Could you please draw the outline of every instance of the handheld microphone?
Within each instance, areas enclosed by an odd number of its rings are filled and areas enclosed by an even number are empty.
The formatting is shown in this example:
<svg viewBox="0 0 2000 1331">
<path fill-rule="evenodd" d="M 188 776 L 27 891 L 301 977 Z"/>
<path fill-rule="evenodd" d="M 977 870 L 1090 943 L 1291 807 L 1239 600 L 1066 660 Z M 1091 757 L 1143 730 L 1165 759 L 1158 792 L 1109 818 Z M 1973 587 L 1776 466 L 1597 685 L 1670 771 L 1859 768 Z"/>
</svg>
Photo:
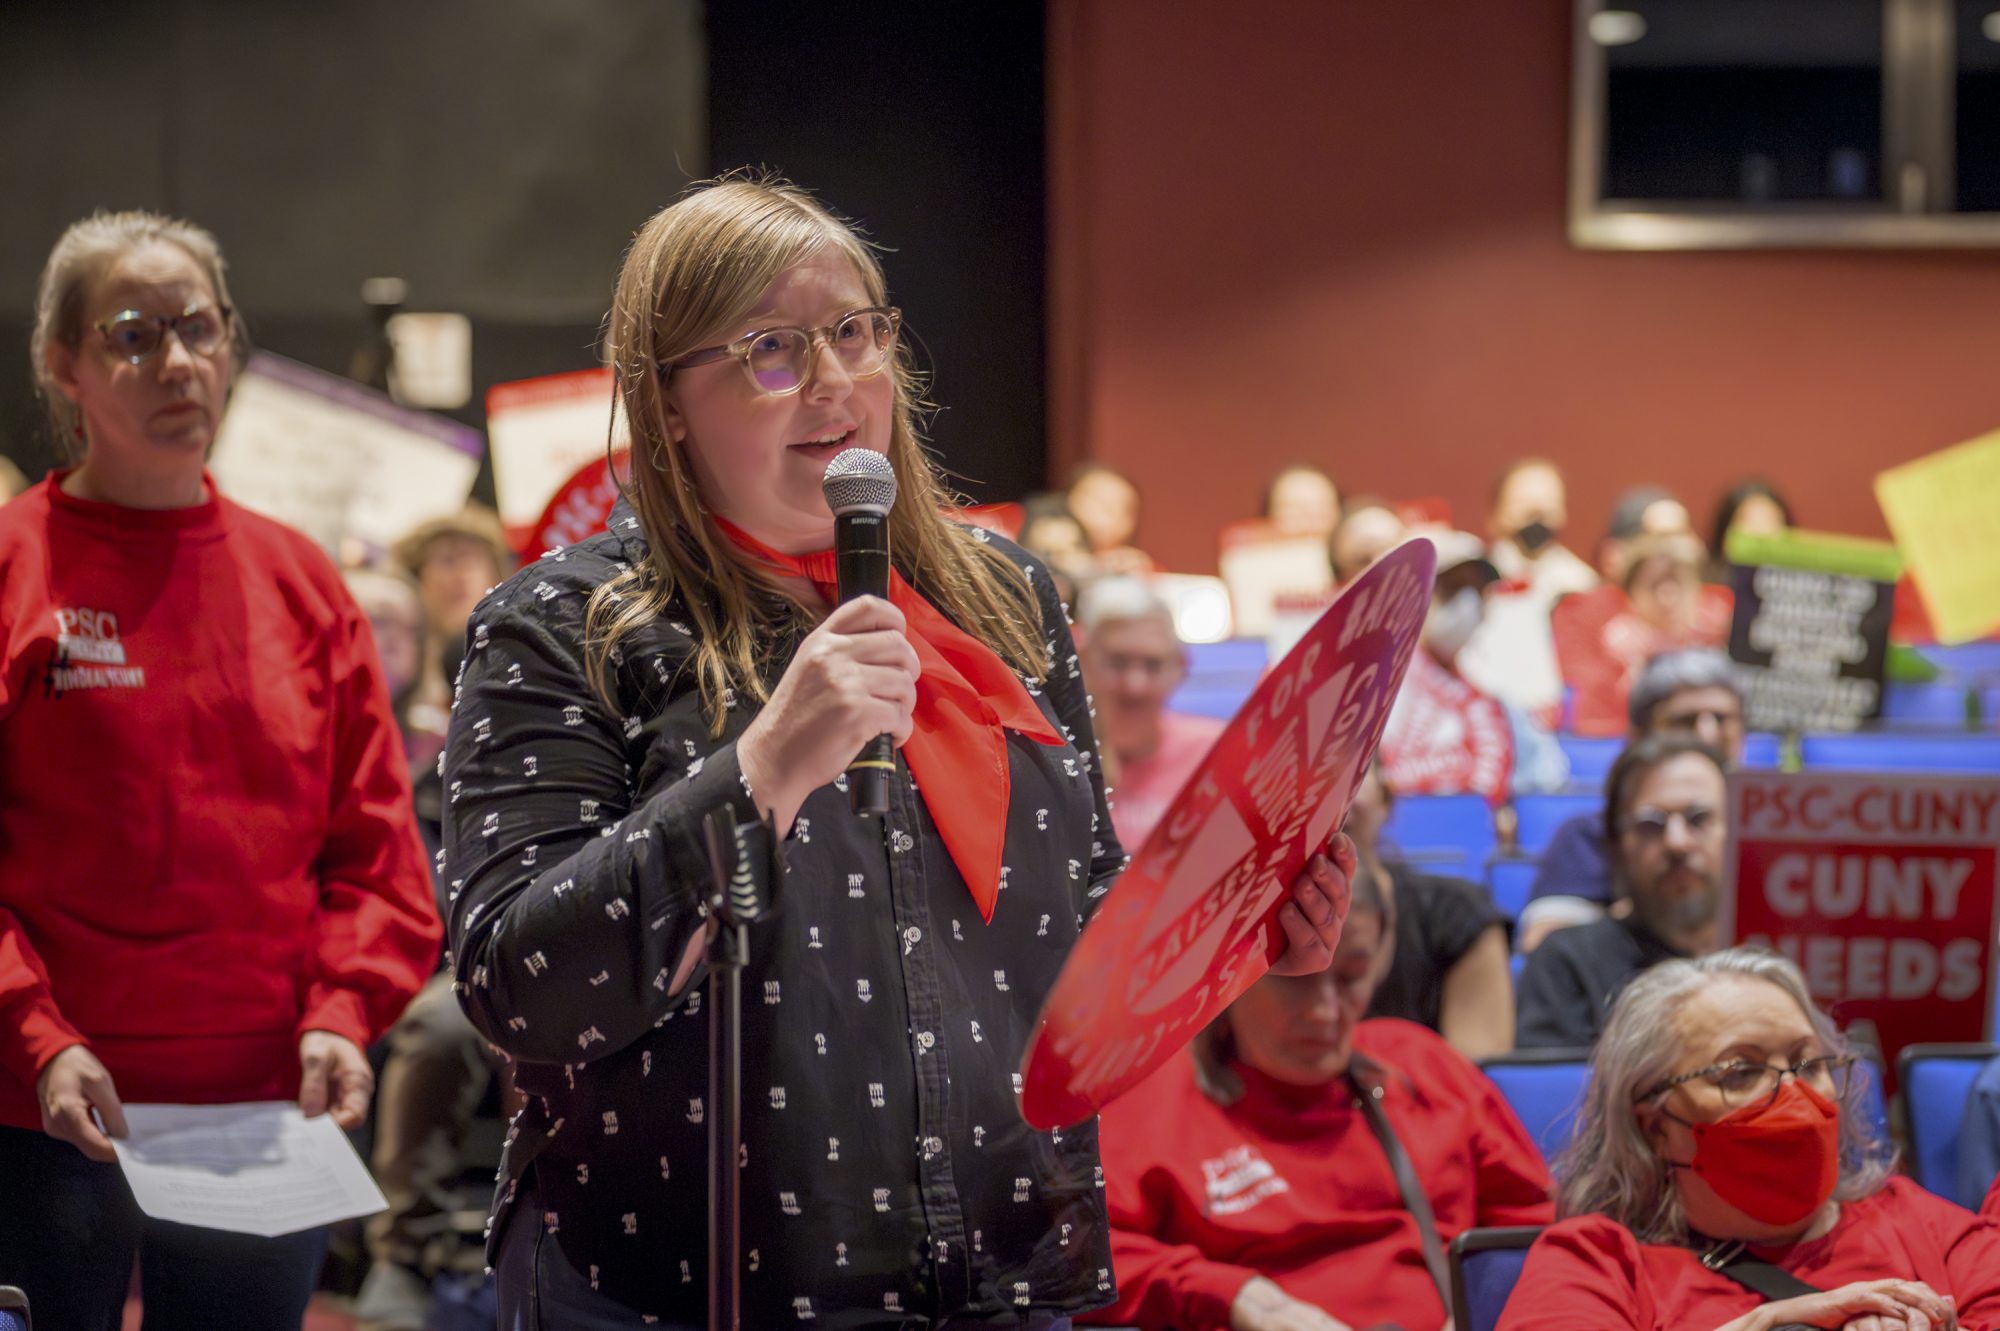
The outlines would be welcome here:
<svg viewBox="0 0 2000 1331">
<path fill-rule="evenodd" d="M 843 603 L 866 594 L 888 600 L 890 565 L 888 517 L 896 497 L 897 483 L 892 465 L 883 454 L 853 446 L 833 457 L 822 478 L 822 492 L 834 517 L 838 602 Z M 887 814 L 889 781 L 895 769 L 891 739 L 884 733 L 869 742 L 846 769 L 851 803 L 855 814 L 880 816 Z"/>
</svg>

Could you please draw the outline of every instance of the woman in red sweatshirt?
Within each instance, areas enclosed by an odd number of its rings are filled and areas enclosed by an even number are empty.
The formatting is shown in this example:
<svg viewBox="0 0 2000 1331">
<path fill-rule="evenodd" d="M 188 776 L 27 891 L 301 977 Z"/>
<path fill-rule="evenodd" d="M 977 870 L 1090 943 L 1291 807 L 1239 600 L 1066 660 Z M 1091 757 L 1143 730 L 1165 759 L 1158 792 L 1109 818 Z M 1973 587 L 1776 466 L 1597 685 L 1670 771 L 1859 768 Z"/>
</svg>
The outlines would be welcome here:
<svg viewBox="0 0 2000 1331">
<path fill-rule="evenodd" d="M 42 275 L 31 355 L 58 434 L 80 459 L 0 510 L 0 1238 L 0 1281 L 25 1287 L 40 1325 L 91 1330 L 117 1327 L 135 1252 L 139 1253 L 148 1327 L 297 1328 L 325 1247 L 324 1229 L 268 1240 L 151 1221 L 137 1212 L 106 1137 L 124 1135 L 123 1104 L 292 1100 L 349 1128 L 365 1116 L 372 1080 L 363 1048 L 392 1022 L 434 966 L 441 929 L 413 817 L 402 751 L 368 628 L 330 561 L 302 536 L 219 497 L 203 468 L 227 394 L 238 336 L 215 240 L 199 227 L 148 214 L 123 212 L 79 221 L 58 242 Z"/>
<path fill-rule="evenodd" d="M 1118 1302 L 1091 1319 L 1180 1331 L 1332 1331 L 1379 1326 L 1436 1331 L 1449 1317 L 1419 1221 L 1406 1204 L 1386 1147 L 1358 1097 L 1371 1096 L 1422 1186 L 1439 1248 L 1470 1227 L 1545 1223 L 1552 1217 L 1549 1176 L 1531 1140 L 1491 1082 L 1432 1030 L 1397 1019 L 1361 1020 L 1393 943 L 1393 928 L 1372 877 L 1357 873 L 1347 923 L 1330 970 L 1310 976 L 1262 978 L 1196 1039 L 1189 1058 L 1174 1060 L 1103 1112 L 1101 1130 Z"/>
<path fill-rule="evenodd" d="M 2000 1227 L 1891 1174 L 1892 1151 L 1871 1138 L 1846 1042 L 1812 1003 L 1800 969 L 1769 950 L 1745 947 L 1655 965 L 1620 994 L 1594 1052 L 1591 1084 L 1560 1171 L 1562 1220 L 1537 1239 L 1500 1323 L 1500 1331 L 1761 1331 L 1800 1326 L 1871 1331 L 2000 1331 Z"/>
</svg>

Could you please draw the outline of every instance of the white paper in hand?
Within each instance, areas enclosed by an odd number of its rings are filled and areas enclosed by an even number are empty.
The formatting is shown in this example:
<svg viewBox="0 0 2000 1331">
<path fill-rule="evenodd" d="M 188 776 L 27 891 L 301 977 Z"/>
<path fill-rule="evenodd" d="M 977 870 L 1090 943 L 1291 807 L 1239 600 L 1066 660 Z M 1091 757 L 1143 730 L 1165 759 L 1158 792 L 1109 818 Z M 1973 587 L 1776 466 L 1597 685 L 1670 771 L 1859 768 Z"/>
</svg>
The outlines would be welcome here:
<svg viewBox="0 0 2000 1331">
<path fill-rule="evenodd" d="M 152 1218 L 270 1238 L 385 1209 L 385 1200 L 348 1140 L 328 1114 L 307 1120 L 293 1102 L 261 1102 L 212 1106 L 124 1105 L 129 1138 L 111 1140 L 138 1207 Z"/>
</svg>

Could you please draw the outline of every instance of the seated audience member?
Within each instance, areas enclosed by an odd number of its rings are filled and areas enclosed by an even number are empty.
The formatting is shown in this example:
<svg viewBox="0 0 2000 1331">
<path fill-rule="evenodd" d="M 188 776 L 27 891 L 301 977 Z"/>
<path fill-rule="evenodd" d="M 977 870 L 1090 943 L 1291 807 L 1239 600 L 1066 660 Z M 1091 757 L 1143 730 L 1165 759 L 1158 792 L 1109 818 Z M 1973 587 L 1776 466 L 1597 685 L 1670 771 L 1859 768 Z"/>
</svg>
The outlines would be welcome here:
<svg viewBox="0 0 2000 1331">
<path fill-rule="evenodd" d="M 1613 1000 L 1636 975 L 1666 958 L 1702 955 L 1719 947 L 1716 916 L 1726 837 L 1726 776 L 1723 756 L 1693 737 L 1665 734 L 1638 740 L 1620 755 L 1608 775 L 1605 794 L 1605 830 L 1615 887 L 1629 902 L 1629 914 L 1555 931 L 1529 956 L 1517 987 L 1517 1045 L 1522 1048 L 1584 1046 L 1595 1042 Z"/>
<path fill-rule="evenodd" d="M 1061 494 L 1042 494 L 1030 498 L 1024 505 L 1024 518 L 1018 541 L 1023 548 L 1040 557 L 1053 574 L 1063 604 L 1074 606 L 1082 588 L 1095 573 L 1088 540 L 1081 525 L 1069 510 Z"/>
<path fill-rule="evenodd" d="M 1263 507 L 1263 516 L 1278 537 L 1308 537 L 1324 542 L 1329 541 L 1341 518 L 1341 500 L 1337 485 L 1330 476 L 1315 467 L 1301 464 L 1286 467 L 1275 476 L 1267 489 Z"/>
<path fill-rule="evenodd" d="M 1104 573 L 1143 574 L 1153 572 L 1157 566 L 1151 558 L 1132 544 L 1139 524 L 1140 498 L 1137 488 L 1121 473 L 1103 464 L 1087 464 L 1077 470 L 1066 493 L 1066 504 L 1085 532 L 1097 570 Z"/>
<path fill-rule="evenodd" d="M 1485 617 L 1461 656 L 1460 671 L 1476 686 L 1551 728 L 1560 721 L 1562 684 L 1550 624 L 1550 614 L 1561 597 L 1589 590 L 1599 581 L 1593 568 L 1559 542 L 1566 519 L 1566 496 L 1561 473 L 1547 460 L 1529 460 L 1509 466 L 1497 483 L 1488 519 L 1489 557 L 1502 579 L 1487 596 Z"/>
<path fill-rule="evenodd" d="M 1740 762 L 1745 736 L 1743 704 L 1733 665 L 1722 652 L 1707 647 L 1666 652 L 1648 661 L 1627 696 L 1628 739 L 1634 741 L 1650 734 L 1689 734 L 1721 753 L 1732 770 Z M 1518 925 L 1518 949 L 1527 954 L 1553 929 L 1597 919 L 1613 901 L 1602 814 L 1581 814 L 1558 826 L 1545 852 Z"/>
<path fill-rule="evenodd" d="M 1574 688 L 1572 728 L 1581 735 L 1615 735 L 1623 723 L 1626 693 L 1644 662 L 1663 651 L 1692 646 L 1722 647 L 1727 640 L 1734 598 L 1728 589 L 1701 583 L 1705 554 L 1698 539 L 1685 533 L 1636 537 L 1625 549 L 1623 580 L 1615 591 L 1624 601 L 1614 607 L 1594 593 L 1564 601 L 1553 614 L 1552 625 L 1564 678 Z"/>
<path fill-rule="evenodd" d="M 1730 533 L 1740 530 L 1762 535 L 1779 534 L 1795 525 L 1791 506 L 1767 480 L 1752 477 L 1738 482 L 1726 492 L 1718 503 L 1712 523 L 1709 550 L 1714 563 L 1712 574 L 1714 580 L 1726 582 L 1728 565 L 1726 546 Z"/>
<path fill-rule="evenodd" d="M 1384 500 L 1367 497 L 1356 499 L 1346 506 L 1330 540 L 1329 548 L 1336 584 L 1344 587 L 1406 538 L 1407 528 L 1402 518 Z"/>
<path fill-rule="evenodd" d="M 1521 582 L 1545 611 L 1563 596 L 1588 590 L 1600 581 L 1592 567 L 1560 541 L 1567 519 L 1565 482 L 1559 469 L 1546 459 L 1526 459 L 1507 467 L 1496 484 L 1488 518 L 1489 554 L 1503 579 Z"/>
<path fill-rule="evenodd" d="M 1514 1009 L 1506 924 L 1484 886 L 1453 877 L 1423 873 L 1383 853 L 1381 833 L 1394 800 L 1378 762 L 1371 765 L 1356 794 L 1345 829 L 1356 844 L 1358 863 L 1376 881 L 1394 925 L 1394 946 L 1367 1015 L 1407 1019 L 1439 1032 L 1459 1052 L 1475 1061 L 1511 1050 L 1514 1036 Z"/>
<path fill-rule="evenodd" d="M 1597 568 L 1605 583 L 1614 586 L 1622 584 L 1626 573 L 1627 551 L 1631 543 L 1643 536 L 1693 534 L 1690 512 L 1680 499 L 1664 488 L 1644 486 L 1625 490 L 1616 503 L 1604 537 L 1600 540 L 1597 552 Z"/>
<path fill-rule="evenodd" d="M 1547 1223 L 1552 1213 L 1547 1172 L 1530 1138 L 1491 1083 L 1435 1034 L 1410 1022 L 1363 1018 L 1387 940 L 1386 910 L 1369 874 L 1356 874 L 1347 923 L 1328 971 L 1301 977 L 1267 976 L 1247 990 L 1194 1044 L 1102 1114 L 1101 1140 L 1119 1302 L 1085 1319 L 1180 1331 L 1293 1331 L 1298 1328 L 1394 1327 L 1433 1331 L 1448 1321 L 1440 1287 L 1443 1245 L 1470 1227 Z M 1433 1231 L 1408 1206 L 1373 1113 L 1375 1107 L 1413 1170 Z"/>
<path fill-rule="evenodd" d="M 1499 1324 L 1501 1331 L 1755 1331 L 1802 1326 L 1874 1331 L 1936 1331 L 2000 1327 L 2000 1228 L 1891 1173 L 1892 1152 L 1873 1135 L 1850 1047 L 1811 1001 L 1799 968 L 1766 949 L 1735 948 L 1698 959 L 1666 961 L 1622 994 L 1592 1059 L 1592 1076 L 1570 1148 L 1557 1160 L 1559 1221 L 1536 1240 Z"/>
<path fill-rule="evenodd" d="M 1481 620 L 1486 592 L 1498 578 L 1479 541 L 1468 533 L 1446 531 L 1428 535 L 1437 548 L 1437 577 L 1420 651 L 1414 654 L 1385 730 L 1380 750 L 1389 782 L 1403 794 L 1477 793 L 1496 806 L 1515 793 L 1561 788 L 1567 779 L 1567 763 L 1553 739 L 1522 716 L 1469 683 L 1458 671 L 1458 658 Z"/>
<path fill-rule="evenodd" d="M 427 640 L 426 618 L 414 588 L 406 579 L 391 573 L 370 569 L 346 569 L 341 573 L 351 595 L 369 620 L 390 701 L 413 765 L 435 759 L 437 750 L 422 743 L 422 739 L 411 732 L 407 712 L 424 669 Z"/>
<path fill-rule="evenodd" d="M 1168 711 L 1166 704 L 1187 674 L 1187 658 L 1167 606 L 1140 578 L 1109 576 L 1092 584 L 1083 594 L 1078 617 L 1079 657 L 1096 710 L 1095 719 L 1114 825 L 1120 843 L 1135 853 L 1224 729 L 1224 721 Z"/>
<path fill-rule="evenodd" d="M 463 638 L 470 613 L 481 597 L 511 570 L 514 562 L 497 515 L 480 505 L 467 505 L 460 513 L 422 523 L 394 545 L 392 558 L 416 585 L 425 613 L 430 641 L 439 645 Z M 434 656 L 427 664 L 410 709 L 413 724 L 420 729 L 434 729 L 441 738 L 447 723 L 453 679 L 439 669 Z"/>
<path fill-rule="evenodd" d="M 1988 1198 L 1985 1212 L 2000 1220 L 2000 1056 L 1988 1063 L 1975 1081 L 1965 1106 L 1958 1141 L 1957 1195 L 1962 1199 Z"/>
</svg>

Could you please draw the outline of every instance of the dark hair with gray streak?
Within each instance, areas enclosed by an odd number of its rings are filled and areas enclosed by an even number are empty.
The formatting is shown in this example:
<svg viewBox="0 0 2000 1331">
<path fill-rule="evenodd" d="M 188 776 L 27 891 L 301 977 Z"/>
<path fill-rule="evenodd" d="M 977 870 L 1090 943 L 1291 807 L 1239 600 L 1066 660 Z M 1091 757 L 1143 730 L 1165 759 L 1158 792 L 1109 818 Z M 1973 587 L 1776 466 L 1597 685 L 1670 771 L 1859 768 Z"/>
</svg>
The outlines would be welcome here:
<svg viewBox="0 0 2000 1331">
<path fill-rule="evenodd" d="M 1829 1018 L 1814 1005 L 1799 967 L 1767 948 L 1744 946 L 1696 958 L 1662 961 L 1633 980 L 1618 998 L 1592 1056 L 1590 1081 L 1568 1145 L 1554 1160 L 1559 1216 L 1599 1213 L 1626 1227 L 1641 1243 L 1689 1244 L 1691 1233 L 1674 1185 L 1638 1120 L 1636 1098 L 1673 1074 L 1680 1048 L 1674 1021 L 1686 1000 L 1721 976 L 1741 976 L 1774 984 L 1794 1000 L 1810 1022 L 1824 1054 L 1845 1055 L 1853 1051 Z M 1840 1110 L 1841 1175 L 1833 1197 L 1843 1201 L 1859 1200 L 1880 1190 L 1895 1168 L 1895 1149 L 1875 1135 L 1873 1121 L 1863 1104 L 1864 1081 L 1851 1077 Z"/>
<path fill-rule="evenodd" d="M 1643 735 L 1650 729 L 1655 708 L 1676 693 L 1697 688 L 1724 688 L 1741 701 L 1742 693 L 1735 667 L 1726 654 L 1714 648 L 1687 648 L 1660 653 L 1646 662 L 1628 694 L 1628 719 L 1632 735 Z"/>
</svg>

